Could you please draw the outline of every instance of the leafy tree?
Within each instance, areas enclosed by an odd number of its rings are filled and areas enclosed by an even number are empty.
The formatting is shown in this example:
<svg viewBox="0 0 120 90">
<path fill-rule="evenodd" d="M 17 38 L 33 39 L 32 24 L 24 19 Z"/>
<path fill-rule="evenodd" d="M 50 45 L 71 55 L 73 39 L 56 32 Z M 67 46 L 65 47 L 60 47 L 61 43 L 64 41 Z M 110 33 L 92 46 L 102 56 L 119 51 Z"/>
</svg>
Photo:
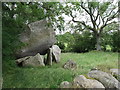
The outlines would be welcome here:
<svg viewBox="0 0 120 90">
<path fill-rule="evenodd" d="M 96 39 L 96 48 L 97 50 L 101 50 L 101 39 L 102 33 L 105 27 L 112 24 L 112 23 L 116 23 L 115 18 L 116 18 L 118 14 L 117 5 L 112 2 L 102 2 L 104 3 L 98 2 L 74 2 L 70 3 L 69 2 L 65 3 L 60 3 L 62 4 L 58 6 L 59 8 L 58 10 L 57 8 L 57 12 L 59 10 L 60 13 L 59 14 L 61 18 L 59 19 L 63 19 L 63 20 L 60 21 L 64 21 L 64 20 L 63 16 L 62 17 L 61 12 L 68 16 L 72 18 L 69 23 L 70 24 L 76 23 L 76 25 L 74 26 L 77 30 L 84 31 L 82 30 L 86 29 L 92 32 L 94 35 Z M 60 26 L 64 25 L 62 24 L 63 25 L 58 25 Z M 84 21 L 83 19 L 84 17 Z M 57 21 L 59 21 L 58 19 Z"/>
</svg>

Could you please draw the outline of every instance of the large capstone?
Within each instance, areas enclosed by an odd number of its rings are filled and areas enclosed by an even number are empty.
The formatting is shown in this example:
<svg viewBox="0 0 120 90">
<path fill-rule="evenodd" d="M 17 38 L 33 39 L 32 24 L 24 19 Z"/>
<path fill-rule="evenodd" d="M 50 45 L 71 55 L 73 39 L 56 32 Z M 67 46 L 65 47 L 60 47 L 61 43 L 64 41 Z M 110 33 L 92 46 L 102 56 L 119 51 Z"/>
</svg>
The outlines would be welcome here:
<svg viewBox="0 0 120 90">
<path fill-rule="evenodd" d="M 48 49 L 54 44 L 56 40 L 55 37 L 55 33 L 53 28 L 47 26 L 47 21 L 45 20 L 42 20 L 38 21 L 28 24 L 28 29 L 27 29 L 22 33 L 21 33 L 20 37 L 20 41 L 24 43 L 25 44 L 22 48 L 22 49 L 17 52 L 17 58 L 19 58 L 27 56 L 33 56 L 37 54 L 38 53 L 40 53 L 42 55 L 46 54 Z"/>
</svg>

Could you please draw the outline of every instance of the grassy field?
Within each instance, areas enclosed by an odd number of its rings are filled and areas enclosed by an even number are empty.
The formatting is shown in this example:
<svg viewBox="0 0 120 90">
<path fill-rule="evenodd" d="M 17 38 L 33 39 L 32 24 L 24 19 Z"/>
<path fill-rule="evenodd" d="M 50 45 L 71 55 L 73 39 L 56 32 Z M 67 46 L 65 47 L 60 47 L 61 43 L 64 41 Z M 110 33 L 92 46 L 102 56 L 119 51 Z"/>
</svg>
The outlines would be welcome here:
<svg viewBox="0 0 120 90">
<path fill-rule="evenodd" d="M 31 67 L 24 68 L 20 68 L 16 66 L 14 61 L 12 60 L 7 61 L 3 61 L 3 77 L 4 81 L 3 84 L 3 88 L 58 88 L 61 82 L 64 81 L 72 81 L 75 76 L 78 75 L 85 75 L 89 72 L 91 68 L 96 67 L 103 71 L 109 72 L 109 69 L 112 68 L 118 68 L 118 53 L 108 52 L 104 52 L 90 51 L 92 52 L 84 53 L 62 53 L 61 58 L 61 62 L 57 64 L 55 63 L 54 62 L 52 66 L 38 67 L 33 68 Z M 66 70 L 62 68 L 62 65 L 69 59 L 73 60 L 77 63 L 78 67 L 77 69 L 73 71 L 71 70 Z"/>
</svg>

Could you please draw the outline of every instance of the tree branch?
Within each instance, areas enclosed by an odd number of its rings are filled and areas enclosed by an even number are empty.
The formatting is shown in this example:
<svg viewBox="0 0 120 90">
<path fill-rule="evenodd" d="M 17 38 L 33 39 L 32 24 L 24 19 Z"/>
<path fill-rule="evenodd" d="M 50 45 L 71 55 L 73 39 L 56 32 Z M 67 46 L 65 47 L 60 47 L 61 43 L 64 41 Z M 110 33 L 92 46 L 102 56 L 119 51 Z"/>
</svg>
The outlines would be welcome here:
<svg viewBox="0 0 120 90">
<path fill-rule="evenodd" d="M 95 25 L 97 25 L 97 28 L 99 28 L 100 23 L 100 19 L 101 17 L 99 15 L 99 23 Z"/>
<path fill-rule="evenodd" d="M 92 8 L 88 6 L 89 10 L 89 15 L 93 25 L 94 30 L 96 30 L 96 23 L 93 18 L 93 16 L 94 16 L 92 12 Z"/>
<path fill-rule="evenodd" d="M 112 9 L 110 13 L 104 17 L 103 18 L 104 20 L 105 18 L 110 16 L 114 9 Z"/>
<path fill-rule="evenodd" d="M 70 16 L 72 17 L 72 21 L 78 23 L 82 24 L 84 27 L 88 29 L 94 31 L 92 32 L 96 32 L 93 28 L 88 25 L 85 24 L 85 22 L 83 22 L 75 20 L 75 18 L 72 14 L 72 11 L 70 11 Z"/>
<path fill-rule="evenodd" d="M 100 14 L 99 15 L 99 10 L 96 11 L 98 11 L 97 14 L 97 15 L 94 21 L 96 22 L 98 18 L 98 17 Z"/>
<path fill-rule="evenodd" d="M 103 28 L 107 26 L 108 25 L 115 23 L 118 23 L 116 22 L 109 22 L 111 23 L 107 23 L 101 26 L 100 30 L 100 34 L 102 32 Z"/>
<path fill-rule="evenodd" d="M 100 34 L 103 30 L 103 28 L 110 24 L 115 23 L 117 22 L 113 22 L 109 23 L 108 22 L 114 19 L 115 18 L 116 18 L 117 13 L 118 15 L 118 10 L 115 14 L 108 18 L 107 19 L 105 22 L 106 23 L 102 23 L 104 24 L 100 27 Z M 103 17 L 102 20 L 104 20 Z"/>
<path fill-rule="evenodd" d="M 83 5 L 83 1 L 80 6 L 83 8 L 81 9 L 84 9 L 89 15 L 90 13 Z"/>
</svg>

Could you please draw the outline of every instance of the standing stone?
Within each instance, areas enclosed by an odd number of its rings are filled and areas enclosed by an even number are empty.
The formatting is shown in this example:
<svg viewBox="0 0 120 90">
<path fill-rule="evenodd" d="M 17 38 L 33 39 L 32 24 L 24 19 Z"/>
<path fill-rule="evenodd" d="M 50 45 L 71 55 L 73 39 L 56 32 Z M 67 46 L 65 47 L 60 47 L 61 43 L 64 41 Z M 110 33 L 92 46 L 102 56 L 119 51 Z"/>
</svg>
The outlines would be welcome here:
<svg viewBox="0 0 120 90">
<path fill-rule="evenodd" d="M 78 75 L 80 76 L 75 77 L 73 81 L 73 88 L 88 88 L 87 90 L 89 90 L 89 88 L 97 88 L 101 88 L 103 89 L 101 90 L 105 90 L 102 88 L 106 88 L 101 84 L 101 83 L 96 80 L 88 79 L 84 76 L 82 75 Z"/>
<path fill-rule="evenodd" d="M 31 66 L 45 66 L 44 61 L 41 55 L 39 53 L 34 56 L 29 56 L 22 58 L 21 58 L 17 60 L 16 59 L 16 63 L 19 65 L 17 66 L 24 66 L 22 67 Z"/>
<path fill-rule="evenodd" d="M 106 88 L 118 88 L 118 84 L 120 84 L 119 81 L 110 74 L 108 74 L 108 73 L 97 70 L 92 70 L 94 71 L 90 71 L 88 74 L 88 76 L 93 78 L 101 82 L 105 87 Z"/>
<path fill-rule="evenodd" d="M 75 62 L 72 60 L 68 60 L 63 66 L 63 68 L 68 69 L 69 69 L 73 70 L 77 68 L 77 66 L 76 62 Z"/>
<path fill-rule="evenodd" d="M 54 28 L 48 27 L 47 26 L 47 21 L 45 20 L 42 20 L 38 21 L 28 24 L 28 28 L 22 33 L 20 35 L 20 41 L 24 43 L 26 45 L 22 47 L 22 49 L 17 52 L 16 55 L 17 58 L 21 58 L 27 56 L 33 56 L 37 54 L 38 53 L 40 53 L 42 55 L 46 54 L 48 49 L 53 45 L 54 45 L 55 41 L 56 41 L 55 37 L 55 33 L 53 29 Z"/>
<path fill-rule="evenodd" d="M 71 86 L 71 85 L 68 81 L 64 81 L 60 84 L 60 88 L 70 88 Z"/>
<path fill-rule="evenodd" d="M 48 65 L 52 65 L 52 58 L 53 60 L 52 55 L 52 50 L 53 49 L 49 48 L 47 56 L 47 63 Z"/>
<path fill-rule="evenodd" d="M 54 58 L 55 62 L 59 63 L 57 62 L 60 62 L 61 48 L 60 50 L 59 46 L 55 45 L 54 45 L 52 46 L 53 56 L 53 60 Z"/>
</svg>

